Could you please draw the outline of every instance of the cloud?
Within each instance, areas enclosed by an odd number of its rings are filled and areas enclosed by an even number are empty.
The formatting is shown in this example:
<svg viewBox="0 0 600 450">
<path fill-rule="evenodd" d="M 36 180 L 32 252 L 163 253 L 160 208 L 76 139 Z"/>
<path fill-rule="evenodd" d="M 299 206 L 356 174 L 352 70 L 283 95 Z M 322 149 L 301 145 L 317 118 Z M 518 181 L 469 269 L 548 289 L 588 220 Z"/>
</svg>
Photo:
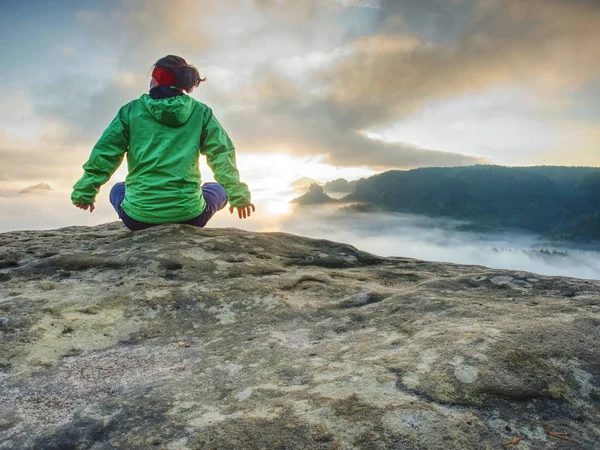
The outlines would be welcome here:
<svg viewBox="0 0 600 450">
<path fill-rule="evenodd" d="M 61 123 L 65 126 L 66 131 L 62 141 L 67 145 L 80 144 L 84 143 L 90 145 L 94 143 L 115 116 L 121 106 L 143 94 L 146 90 L 150 77 L 143 72 L 115 72 L 111 78 L 104 80 L 98 77 L 75 75 L 63 75 L 61 79 L 50 80 L 40 85 L 35 106 L 35 113 L 43 119 Z"/>
<path fill-rule="evenodd" d="M 62 46 L 72 58 L 69 63 L 49 72 L 49 76 L 41 78 L 31 89 L 35 113 L 42 121 L 50 119 L 63 123 L 69 132 L 63 141 L 65 145 L 86 143 L 91 146 L 115 115 L 121 106 L 147 92 L 152 64 L 160 58 L 168 54 L 192 55 L 190 62 L 194 63 L 194 57 L 204 52 L 211 46 L 214 35 L 206 24 L 207 20 L 216 10 L 210 2 L 200 2 L 189 0 L 175 0 L 167 2 L 156 0 L 139 1 L 119 1 L 104 8 L 96 8 L 92 11 L 83 9 L 76 12 L 77 21 L 85 31 L 75 55 L 71 51 L 72 47 Z"/>
<path fill-rule="evenodd" d="M 471 20 L 455 39 L 438 42 L 425 40 L 404 24 L 406 20 L 396 2 L 384 2 L 380 32 L 356 40 L 352 45 L 352 52 L 323 74 L 321 81 L 328 86 L 327 98 L 344 112 L 349 125 L 358 128 L 380 126 L 397 120 L 423 107 L 434 100 L 476 92 L 503 85 L 522 85 L 544 96 L 563 95 L 600 75 L 600 10 L 591 2 L 568 2 L 553 0 L 532 0 L 527 2 L 508 0 L 504 1 L 479 1 L 472 4 Z M 423 11 L 434 11 L 430 2 L 418 3 Z"/>
<path fill-rule="evenodd" d="M 159 0 L 137 1 L 119 1 L 110 9 L 93 11 L 81 10 L 78 14 L 80 21 L 87 26 L 97 44 L 111 50 L 116 59 L 116 63 L 119 69 L 148 67 L 157 59 L 169 53 L 182 54 L 197 53 L 207 49 L 213 40 L 204 25 L 207 17 L 211 15 L 215 8 L 211 2 L 199 2 L 192 0 L 173 0 L 166 2 Z"/>
<path fill-rule="evenodd" d="M 214 80 L 209 73 L 209 83 L 216 85 L 194 94 L 207 98 L 240 148 L 246 151 L 265 152 L 289 151 L 296 155 L 324 155 L 328 163 L 345 166 L 361 165 L 379 169 L 438 165 L 451 166 L 485 162 L 480 158 L 400 143 L 391 144 L 367 138 L 360 125 L 371 122 L 366 117 L 389 114 L 389 105 L 365 103 L 363 110 L 352 109 L 330 95 L 324 98 L 336 85 L 323 75 L 356 48 L 345 46 L 348 26 L 346 16 L 338 15 L 349 10 L 373 14 L 380 6 L 380 2 L 344 1 L 323 3 L 319 1 L 297 2 L 270 0 L 242 3 L 231 0 L 212 5 L 186 0 L 179 0 L 168 4 L 152 0 L 147 2 L 119 2 L 113 9 L 78 12 L 79 20 L 89 28 L 94 48 L 110 48 L 109 61 L 115 61 L 112 70 L 86 75 L 77 72 L 62 74 L 40 86 L 36 96 L 35 111 L 42 120 L 52 120 L 65 126 L 64 146 L 91 145 L 123 104 L 138 96 L 146 90 L 149 65 L 165 53 L 182 53 L 202 69 L 201 61 L 213 61 Z M 419 45 L 416 39 L 407 39 L 403 45 Z M 223 87 L 219 86 L 219 75 L 227 75 Z"/>
<path fill-rule="evenodd" d="M 66 58 L 71 59 L 73 59 L 79 56 L 79 54 L 76 48 L 72 46 L 65 45 L 63 46 L 62 46 L 58 49 L 61 55 Z"/>
<path fill-rule="evenodd" d="M 342 5 L 334 1 L 328 3 L 317 0 L 305 0 L 300 2 L 296 1 L 282 0 L 256 0 L 255 3 L 258 9 L 268 13 L 270 17 L 276 20 L 294 24 L 300 24 L 317 16 L 323 12 L 323 7 L 328 8 L 338 8 Z"/>
<path fill-rule="evenodd" d="M 254 71 L 246 84 L 215 98 L 218 104 L 237 104 L 233 112 L 225 114 L 223 120 L 241 148 L 257 151 L 290 151 L 296 154 L 323 154 L 331 164 L 364 165 L 379 169 L 439 165 L 467 165 L 486 161 L 475 156 L 439 150 L 401 142 L 387 143 L 366 138 L 365 132 L 394 124 L 435 102 L 470 95 L 482 94 L 506 86 L 525 92 L 524 103 L 530 103 L 531 94 L 537 96 L 541 122 L 548 103 L 555 107 L 558 99 L 564 98 L 600 73 L 600 29 L 596 26 L 600 15 L 592 2 L 533 1 L 529 2 L 505 1 L 431 1 L 419 2 L 381 2 L 379 28 L 332 52 L 332 59 L 322 63 L 316 57 L 309 58 L 302 79 L 289 72 L 298 72 L 298 58 L 287 61 L 292 70 L 286 70 L 284 63 Z M 418 27 L 420 22 L 429 24 L 436 34 Z"/>
<path fill-rule="evenodd" d="M 6 182 L 4 189 L 7 189 L 9 184 L 16 186 L 19 184 L 46 181 L 62 181 L 71 179 L 74 183 L 81 174 L 81 166 L 85 160 L 77 151 L 72 149 L 66 150 L 52 146 L 52 147 L 28 149 L 23 148 L 13 149 L 0 149 L 0 160 L 2 164 L 0 168 L 0 182 Z"/>
<path fill-rule="evenodd" d="M 79 145 L 71 139 L 73 135 L 73 123 L 65 116 L 50 114 L 46 116 L 38 112 L 40 106 L 35 97 L 24 91 L 17 91 L 0 99 L 0 157 L 0 190 L 7 191 L 22 189 L 33 183 L 48 181 L 52 182 L 76 179 L 86 153 L 89 153 L 89 147 Z"/>
<path fill-rule="evenodd" d="M 235 91 L 228 93 L 232 100 L 246 106 L 225 114 L 221 121 L 229 131 L 238 147 L 250 152 L 288 152 L 295 155 L 325 155 L 324 163 L 341 166 L 363 166 L 383 170 L 391 168 L 409 168 L 429 166 L 453 166 L 468 165 L 489 162 L 482 158 L 434 149 L 429 149 L 403 143 L 391 143 L 369 138 L 346 119 L 345 111 L 335 103 L 321 98 L 317 95 L 308 95 L 291 80 L 276 72 L 265 72 L 260 76 Z M 221 97 L 219 101 L 227 103 L 227 97 Z"/>
</svg>

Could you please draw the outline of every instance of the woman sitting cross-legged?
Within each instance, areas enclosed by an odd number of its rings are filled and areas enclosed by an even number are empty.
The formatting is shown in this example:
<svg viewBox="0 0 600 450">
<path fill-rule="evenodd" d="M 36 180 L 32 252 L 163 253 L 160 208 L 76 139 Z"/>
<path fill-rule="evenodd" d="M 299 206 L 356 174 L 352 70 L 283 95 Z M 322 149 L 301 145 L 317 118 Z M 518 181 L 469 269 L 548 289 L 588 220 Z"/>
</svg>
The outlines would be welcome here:
<svg viewBox="0 0 600 450">
<path fill-rule="evenodd" d="M 209 107 L 187 95 L 203 81 L 195 67 L 188 65 L 182 57 L 170 55 L 159 60 L 154 66 L 149 94 L 145 94 L 122 107 L 115 118 L 96 143 L 87 162 L 83 165 L 84 175 L 74 186 L 71 198 L 74 205 L 84 210 L 93 211 L 96 196 L 101 186 L 107 182 L 127 155 L 128 174 L 124 183 L 118 183 L 110 190 L 110 201 L 123 223 L 131 230 L 139 230 L 163 223 L 182 223 L 203 227 L 213 215 L 229 202 L 231 214 L 236 208 L 240 219 L 249 217 L 255 208 L 251 201 L 248 186 L 240 181 L 233 144 Z M 204 155 L 217 183 L 200 183 L 199 154 Z"/>
</svg>

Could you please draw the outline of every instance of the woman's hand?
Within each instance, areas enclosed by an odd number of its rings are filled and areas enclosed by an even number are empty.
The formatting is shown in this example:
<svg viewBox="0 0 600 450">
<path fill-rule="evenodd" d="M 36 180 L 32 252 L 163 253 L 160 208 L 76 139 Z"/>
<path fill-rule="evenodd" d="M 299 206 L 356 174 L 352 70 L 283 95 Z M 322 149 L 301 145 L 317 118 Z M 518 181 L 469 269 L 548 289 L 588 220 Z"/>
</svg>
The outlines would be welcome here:
<svg viewBox="0 0 600 450">
<path fill-rule="evenodd" d="M 74 207 L 75 206 L 86 211 L 89 207 L 90 213 L 94 211 L 95 207 L 95 205 L 93 204 L 88 204 L 74 203 Z"/>
<path fill-rule="evenodd" d="M 237 207 L 231 206 L 230 206 L 229 210 L 232 215 L 235 207 L 238 211 L 238 215 L 240 219 L 244 219 L 251 216 L 251 212 L 255 212 L 255 208 L 254 204 L 250 203 L 248 204 L 244 206 L 235 206 Z"/>
</svg>

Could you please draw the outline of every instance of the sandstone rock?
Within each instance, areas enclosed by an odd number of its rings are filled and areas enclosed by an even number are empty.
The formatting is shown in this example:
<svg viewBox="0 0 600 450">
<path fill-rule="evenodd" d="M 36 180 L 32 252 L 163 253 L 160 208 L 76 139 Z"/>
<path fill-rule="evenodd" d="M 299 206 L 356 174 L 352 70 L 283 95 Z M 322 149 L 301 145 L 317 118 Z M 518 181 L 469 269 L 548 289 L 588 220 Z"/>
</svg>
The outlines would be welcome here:
<svg viewBox="0 0 600 450">
<path fill-rule="evenodd" d="M 600 282 L 535 275 L 513 271 L 374 256 L 343 244 L 278 233 L 251 233 L 234 229 L 199 229 L 182 225 L 166 225 L 131 234 L 119 222 L 95 227 L 73 227 L 48 231 L 23 231 L 0 234 L 0 448 L 107 448 L 218 449 L 236 448 L 337 449 L 495 449 L 517 437 L 524 437 L 518 448 L 600 448 Z M 577 443 L 550 437 L 544 429 L 571 434 Z"/>
</svg>

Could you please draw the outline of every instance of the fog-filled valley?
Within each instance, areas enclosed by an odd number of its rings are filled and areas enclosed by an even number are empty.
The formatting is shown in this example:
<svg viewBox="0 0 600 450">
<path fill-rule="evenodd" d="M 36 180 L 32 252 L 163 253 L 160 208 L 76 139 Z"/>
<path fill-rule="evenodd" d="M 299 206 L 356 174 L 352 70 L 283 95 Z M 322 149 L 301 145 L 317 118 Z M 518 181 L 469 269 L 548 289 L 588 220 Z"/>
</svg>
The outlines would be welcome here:
<svg viewBox="0 0 600 450">
<path fill-rule="evenodd" d="M 298 206 L 280 227 L 294 233 L 346 242 L 368 251 L 385 256 L 404 256 L 422 259 L 529 271 L 544 274 L 599 279 L 600 275 L 600 243 L 599 239 L 600 207 L 598 193 L 600 169 L 591 167 L 510 167 L 480 165 L 468 167 L 444 168 L 426 168 L 403 171 L 390 171 L 351 182 L 341 179 L 322 184 L 310 184 L 302 195 L 292 201 Z"/>
<path fill-rule="evenodd" d="M 357 212 L 334 206 L 299 206 L 278 225 L 279 230 L 312 237 L 348 243 L 360 249 L 384 256 L 401 256 L 421 259 L 528 271 L 548 275 L 555 275 L 594 279 L 600 279 L 600 255 L 598 248 L 580 247 L 567 243 L 547 242 L 535 234 L 523 232 L 482 233 L 462 231 L 467 223 L 458 221 L 406 214 L 378 212 Z"/>
</svg>

